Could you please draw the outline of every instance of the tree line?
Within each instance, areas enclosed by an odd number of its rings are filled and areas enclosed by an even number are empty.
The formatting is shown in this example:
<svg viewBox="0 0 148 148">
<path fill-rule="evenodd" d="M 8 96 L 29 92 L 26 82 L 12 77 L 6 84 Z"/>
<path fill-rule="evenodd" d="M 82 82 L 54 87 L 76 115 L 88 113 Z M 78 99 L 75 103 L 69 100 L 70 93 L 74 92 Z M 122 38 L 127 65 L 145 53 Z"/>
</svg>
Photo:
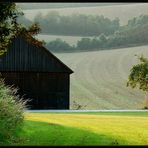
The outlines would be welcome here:
<svg viewBox="0 0 148 148">
<path fill-rule="evenodd" d="M 148 43 L 148 15 L 141 15 L 141 16 L 133 18 L 134 19 L 129 20 L 127 25 L 120 28 L 120 30 L 115 31 L 114 34 L 108 35 L 108 36 L 104 34 L 103 33 L 98 36 L 95 36 L 95 37 L 91 39 L 86 37 L 83 38 L 77 42 L 76 46 L 71 46 L 67 43 L 66 42 L 59 39 L 57 39 L 46 44 L 46 47 L 55 52 L 70 51 L 68 52 L 74 51 L 99 50 L 109 49 L 127 47 L 140 45 L 144 45 Z"/>
<path fill-rule="evenodd" d="M 64 35 L 83 35 L 84 37 L 80 40 L 77 42 L 76 46 L 72 46 L 70 45 L 66 42 L 61 40 L 62 39 L 57 39 L 46 44 L 46 47 L 55 52 L 61 52 L 65 51 L 67 52 L 76 51 L 97 50 L 109 49 L 116 48 L 134 46 L 139 45 L 143 45 L 148 43 L 148 15 L 142 15 L 133 18 L 128 21 L 127 25 L 121 26 L 120 25 L 120 20 L 117 18 L 111 21 L 103 16 L 81 15 L 62 16 L 57 12 L 52 12 L 45 16 L 44 17 L 40 14 L 37 14 L 39 15 L 35 17 L 35 22 L 40 21 L 41 33 Z M 18 20 L 20 21 L 27 26 L 28 26 L 33 23 L 27 19 L 22 17 Z M 93 36 L 95 37 L 91 39 L 84 36 Z"/>
<path fill-rule="evenodd" d="M 42 30 L 41 31 L 42 34 L 64 35 L 68 35 L 85 36 L 89 36 L 100 35 L 101 33 L 105 33 L 103 34 L 107 35 L 114 33 L 117 29 L 118 30 L 120 26 L 118 17 L 113 20 L 108 19 L 110 18 L 106 18 L 102 15 L 90 15 L 78 14 L 74 14 L 66 16 L 64 15 L 60 15 L 57 11 L 53 11 L 44 16 L 40 13 L 37 14 L 34 19 L 34 22 L 39 23 Z M 24 17 L 25 18 L 20 18 L 20 23 L 27 25 L 30 25 L 31 22 Z"/>
</svg>

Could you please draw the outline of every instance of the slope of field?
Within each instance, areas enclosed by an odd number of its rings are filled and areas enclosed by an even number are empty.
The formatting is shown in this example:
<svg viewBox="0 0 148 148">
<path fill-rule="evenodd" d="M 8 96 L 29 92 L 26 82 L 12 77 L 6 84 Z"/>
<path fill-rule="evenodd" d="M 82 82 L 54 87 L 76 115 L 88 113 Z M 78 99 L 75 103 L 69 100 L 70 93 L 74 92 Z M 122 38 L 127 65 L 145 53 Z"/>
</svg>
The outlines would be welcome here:
<svg viewBox="0 0 148 148">
<path fill-rule="evenodd" d="M 148 3 L 133 4 L 135 3 L 131 4 L 123 5 L 105 6 L 87 7 L 82 7 L 68 8 L 46 9 L 39 9 L 27 10 L 23 10 L 24 13 L 27 18 L 31 20 L 35 17 L 35 15 L 39 13 L 40 12 L 44 15 L 45 15 L 49 12 L 53 11 L 57 11 L 62 15 L 70 15 L 74 13 L 80 14 L 84 14 L 88 15 L 92 14 L 93 15 L 103 15 L 111 19 L 116 19 L 114 18 L 119 17 L 121 25 L 123 25 L 127 24 L 128 20 L 134 17 L 138 16 L 142 14 L 148 14 Z"/>
<path fill-rule="evenodd" d="M 54 54 L 71 68 L 75 72 L 71 75 L 70 90 L 70 97 L 71 109 L 74 109 L 78 106 L 73 104 L 78 104 L 82 105 L 81 109 L 136 109 L 140 108 L 144 100 L 144 93 L 137 89 L 133 89 L 126 87 L 126 84 L 132 65 L 138 63 L 137 57 L 133 56 L 136 54 L 142 54 L 146 57 L 148 57 L 148 46 L 141 46 L 137 47 L 133 47 L 121 49 L 107 50 L 102 51 L 86 52 L 74 53 L 70 53 Z"/>
<path fill-rule="evenodd" d="M 82 40 L 80 39 L 84 37 L 76 36 L 69 36 L 55 35 L 49 35 L 39 34 L 35 37 L 39 39 L 39 40 L 43 40 L 48 43 L 50 41 L 52 41 L 58 38 L 62 40 L 67 42 L 68 44 L 72 45 L 76 45 L 78 40 Z M 89 38 L 94 38 L 92 37 L 86 37 Z"/>
</svg>

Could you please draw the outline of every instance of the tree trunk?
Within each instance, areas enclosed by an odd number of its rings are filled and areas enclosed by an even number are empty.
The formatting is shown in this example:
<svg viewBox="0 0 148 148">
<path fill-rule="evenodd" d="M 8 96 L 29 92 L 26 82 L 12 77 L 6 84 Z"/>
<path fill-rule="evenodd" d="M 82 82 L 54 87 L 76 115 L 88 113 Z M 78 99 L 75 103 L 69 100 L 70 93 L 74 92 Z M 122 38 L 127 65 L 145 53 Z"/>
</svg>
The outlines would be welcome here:
<svg viewBox="0 0 148 148">
<path fill-rule="evenodd" d="M 145 100 L 144 105 L 144 109 L 148 109 L 148 92 L 145 92 Z"/>
</svg>

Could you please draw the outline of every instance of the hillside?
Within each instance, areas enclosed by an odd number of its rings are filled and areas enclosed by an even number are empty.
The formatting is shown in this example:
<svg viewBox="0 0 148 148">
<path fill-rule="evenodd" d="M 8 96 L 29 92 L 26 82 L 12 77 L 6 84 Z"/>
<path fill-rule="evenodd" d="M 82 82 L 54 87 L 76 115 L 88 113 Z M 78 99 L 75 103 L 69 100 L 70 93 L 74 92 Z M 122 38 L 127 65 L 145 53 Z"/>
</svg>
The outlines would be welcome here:
<svg viewBox="0 0 148 148">
<path fill-rule="evenodd" d="M 42 9 L 24 10 L 23 11 L 26 17 L 31 20 L 35 17 L 35 15 L 39 13 L 40 12 L 44 15 L 45 15 L 49 12 L 53 11 L 57 11 L 62 15 L 70 15 L 74 13 L 80 14 L 84 14 L 88 15 L 92 14 L 97 15 L 103 15 L 111 19 L 116 19 L 114 18 L 119 17 L 121 21 L 120 20 L 121 25 L 123 25 L 127 24 L 127 21 L 132 18 L 138 16 L 142 14 L 148 14 L 148 4 L 146 3 L 142 3 L 138 4 L 134 3 L 132 4 L 118 5 L 106 6 L 82 7 L 64 8 L 58 8 Z"/>
<path fill-rule="evenodd" d="M 91 52 L 71 53 L 54 54 L 59 58 L 72 69 L 75 71 L 71 76 L 71 84 L 70 88 L 71 92 L 70 96 L 71 100 L 71 109 L 75 109 L 74 101 L 79 104 L 83 106 L 81 109 L 136 109 L 140 107 L 144 99 L 144 94 L 138 90 L 132 89 L 126 87 L 127 78 L 128 78 L 129 71 L 133 64 L 138 63 L 137 58 L 133 55 L 143 53 L 148 58 L 148 46 L 140 46 L 138 47 L 131 47 L 131 48 L 108 50 Z"/>
</svg>

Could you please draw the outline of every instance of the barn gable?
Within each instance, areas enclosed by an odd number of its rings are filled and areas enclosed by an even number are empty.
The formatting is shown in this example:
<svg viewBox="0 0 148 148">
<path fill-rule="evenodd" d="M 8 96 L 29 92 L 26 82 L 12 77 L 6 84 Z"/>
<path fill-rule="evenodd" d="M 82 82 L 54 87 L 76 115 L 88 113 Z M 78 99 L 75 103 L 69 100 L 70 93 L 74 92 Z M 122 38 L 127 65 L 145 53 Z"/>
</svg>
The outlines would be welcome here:
<svg viewBox="0 0 148 148">
<path fill-rule="evenodd" d="M 70 74 L 74 72 L 69 68 L 56 57 L 49 51 L 44 47 L 42 46 L 39 47 L 28 42 L 26 38 L 20 35 L 19 35 L 13 39 L 11 44 L 9 45 L 8 50 L 4 55 L 0 57 L 0 71 L 11 71 L 16 72 L 14 71 L 25 72 L 25 71 L 28 72 L 57 72 L 68 73 Z"/>
</svg>

